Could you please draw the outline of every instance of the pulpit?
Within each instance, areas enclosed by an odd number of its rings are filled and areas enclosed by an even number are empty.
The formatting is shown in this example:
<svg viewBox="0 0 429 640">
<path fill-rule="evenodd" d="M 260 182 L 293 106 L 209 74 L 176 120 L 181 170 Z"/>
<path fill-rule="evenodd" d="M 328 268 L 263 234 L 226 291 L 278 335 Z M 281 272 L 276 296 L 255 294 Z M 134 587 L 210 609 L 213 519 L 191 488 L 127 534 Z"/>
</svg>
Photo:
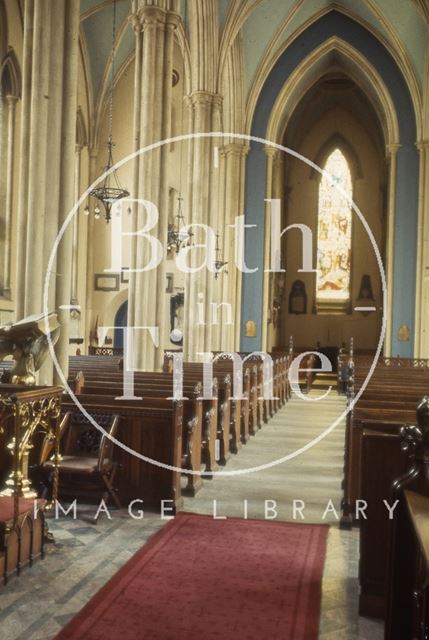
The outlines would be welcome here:
<svg viewBox="0 0 429 640">
<path fill-rule="evenodd" d="M 22 566 L 31 565 L 34 559 L 43 555 L 45 533 L 44 512 L 54 504 L 58 490 L 59 439 L 62 387 L 44 387 L 16 385 L 0 385 L 0 432 L 2 443 L 2 469 L 8 469 L 6 481 L 0 493 L 0 579 L 5 583 L 13 573 L 19 574 Z M 52 443 L 53 457 L 53 486 L 52 499 L 50 503 L 37 498 L 37 494 L 31 485 L 28 475 L 28 467 L 29 455 L 38 434 Z"/>
</svg>

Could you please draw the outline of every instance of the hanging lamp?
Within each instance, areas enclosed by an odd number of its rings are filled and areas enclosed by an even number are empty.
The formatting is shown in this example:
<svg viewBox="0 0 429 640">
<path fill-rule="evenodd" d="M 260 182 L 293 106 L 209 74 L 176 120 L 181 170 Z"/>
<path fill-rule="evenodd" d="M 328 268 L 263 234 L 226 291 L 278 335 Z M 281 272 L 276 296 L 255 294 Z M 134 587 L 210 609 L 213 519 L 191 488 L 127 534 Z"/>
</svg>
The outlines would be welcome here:
<svg viewBox="0 0 429 640">
<path fill-rule="evenodd" d="M 107 145 L 107 163 L 103 171 L 107 174 L 100 186 L 98 186 L 90 191 L 89 195 L 93 197 L 97 200 L 94 210 L 95 218 L 99 220 L 101 211 L 100 204 L 104 207 L 104 216 L 107 223 L 111 220 L 111 211 L 113 204 L 121 199 L 130 195 L 129 191 L 123 188 L 120 183 L 116 170 L 111 171 L 114 163 L 112 150 L 114 146 L 112 133 L 113 125 L 113 100 L 114 82 L 115 64 L 116 18 L 116 0 L 113 0 L 112 51 L 111 73 L 110 86 L 109 115 L 109 131 Z M 84 211 L 85 215 L 89 215 L 89 206 L 87 205 Z"/>
</svg>

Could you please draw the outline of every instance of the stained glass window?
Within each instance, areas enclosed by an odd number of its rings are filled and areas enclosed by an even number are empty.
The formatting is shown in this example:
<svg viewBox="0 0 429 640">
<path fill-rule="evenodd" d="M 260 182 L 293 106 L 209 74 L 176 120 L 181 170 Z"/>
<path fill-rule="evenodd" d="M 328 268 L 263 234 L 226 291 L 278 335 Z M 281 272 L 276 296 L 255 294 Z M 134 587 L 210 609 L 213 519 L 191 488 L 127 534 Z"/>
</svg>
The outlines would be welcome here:
<svg viewBox="0 0 429 640">
<path fill-rule="evenodd" d="M 334 186 L 338 185 L 351 199 L 352 195 L 352 179 L 347 161 L 340 149 L 335 149 L 329 156 L 326 162 L 325 169 L 329 177 L 323 175 L 319 186 L 317 271 L 316 300 L 319 307 L 335 305 L 345 307 L 350 298 L 351 231 L 352 213 L 350 202 Z"/>
</svg>

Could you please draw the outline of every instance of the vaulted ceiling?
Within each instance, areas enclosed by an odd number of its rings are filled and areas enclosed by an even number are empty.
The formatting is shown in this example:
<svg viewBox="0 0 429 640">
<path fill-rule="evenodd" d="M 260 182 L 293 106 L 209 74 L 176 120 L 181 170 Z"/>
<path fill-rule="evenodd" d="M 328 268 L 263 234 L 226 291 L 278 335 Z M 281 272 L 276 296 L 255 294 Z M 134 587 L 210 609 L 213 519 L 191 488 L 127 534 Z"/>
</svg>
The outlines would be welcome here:
<svg viewBox="0 0 429 640">
<path fill-rule="evenodd" d="M 331 8 L 342 10 L 357 18 L 393 49 L 400 52 L 408 61 L 421 92 L 425 73 L 428 27 L 425 17 L 426 0 L 339 0 L 335 3 L 325 0 L 218 0 L 219 20 L 226 39 L 225 45 L 241 31 L 243 38 L 246 94 L 252 85 L 262 64 L 285 47 L 290 39 L 319 15 Z M 102 97 L 104 81 L 109 75 L 111 59 L 112 17 L 113 0 L 81 0 L 81 37 L 87 75 L 94 106 Z M 117 0 L 117 29 L 115 66 L 117 73 L 133 54 L 134 44 L 134 35 L 128 20 L 131 0 Z M 186 16 L 187 11 L 186 4 L 189 0 L 182 0 L 182 14 Z"/>
<path fill-rule="evenodd" d="M 94 102 L 100 97 L 100 93 L 103 89 L 103 79 L 109 76 L 111 65 L 113 16 L 113 0 L 81 0 L 81 37 L 87 70 L 87 76 Z M 134 46 L 134 35 L 128 20 L 130 5 L 130 0 L 117 0 L 116 13 L 116 44 L 115 65 L 116 73 L 120 70 L 125 61 L 133 54 Z"/>
<path fill-rule="evenodd" d="M 255 7 L 244 21 L 243 28 L 243 42 L 245 57 L 247 89 L 251 86 L 262 59 L 275 49 L 284 47 L 289 38 L 298 31 L 303 28 L 319 14 L 330 9 L 336 8 L 356 17 L 394 48 L 398 48 L 398 44 L 408 56 L 421 89 L 425 71 L 428 28 L 421 11 L 412 0 L 350 0 L 339 0 L 335 3 L 325 0 L 261 0 L 257 1 L 247 0 L 247 5 Z"/>
</svg>

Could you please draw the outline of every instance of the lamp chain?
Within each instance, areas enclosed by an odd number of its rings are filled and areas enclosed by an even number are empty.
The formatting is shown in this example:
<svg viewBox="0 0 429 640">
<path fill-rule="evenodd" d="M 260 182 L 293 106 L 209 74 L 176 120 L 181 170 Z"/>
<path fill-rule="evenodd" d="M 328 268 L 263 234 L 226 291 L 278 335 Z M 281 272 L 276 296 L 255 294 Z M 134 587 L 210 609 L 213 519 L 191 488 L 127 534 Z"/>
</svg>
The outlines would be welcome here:
<svg viewBox="0 0 429 640">
<path fill-rule="evenodd" d="M 109 142 L 111 143 L 112 139 L 113 123 L 113 94 L 114 88 L 115 58 L 116 29 L 116 0 L 113 0 L 113 13 L 112 36 L 112 49 L 111 72 L 110 93 L 109 116 Z"/>
</svg>

